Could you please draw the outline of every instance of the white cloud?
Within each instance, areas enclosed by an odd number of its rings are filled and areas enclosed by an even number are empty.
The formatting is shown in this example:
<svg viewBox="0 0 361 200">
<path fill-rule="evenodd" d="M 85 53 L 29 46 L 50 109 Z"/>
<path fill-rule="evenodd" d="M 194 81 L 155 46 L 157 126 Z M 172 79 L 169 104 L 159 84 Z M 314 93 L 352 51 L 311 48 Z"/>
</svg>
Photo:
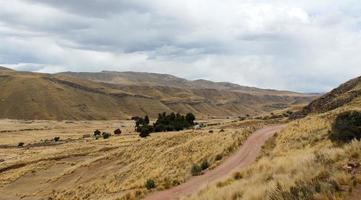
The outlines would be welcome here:
<svg viewBox="0 0 361 200">
<path fill-rule="evenodd" d="M 121 1 L 111 0 L 103 2 L 84 0 L 75 1 L 37 0 L 15 0 L 3 2 L 0 8 L 0 64 L 23 70 L 40 71 L 44 72 L 73 71 L 129 70 L 168 73 L 192 79 L 201 78 L 219 81 L 231 81 L 236 83 L 262 87 L 307 91 L 325 91 L 348 79 L 361 74 L 361 58 L 359 54 L 361 47 L 361 3 L 355 0 L 308 1 L 274 0 L 243 1 L 231 0 L 220 1 L 212 0 L 156 0 L 152 1 L 138 0 Z"/>
</svg>

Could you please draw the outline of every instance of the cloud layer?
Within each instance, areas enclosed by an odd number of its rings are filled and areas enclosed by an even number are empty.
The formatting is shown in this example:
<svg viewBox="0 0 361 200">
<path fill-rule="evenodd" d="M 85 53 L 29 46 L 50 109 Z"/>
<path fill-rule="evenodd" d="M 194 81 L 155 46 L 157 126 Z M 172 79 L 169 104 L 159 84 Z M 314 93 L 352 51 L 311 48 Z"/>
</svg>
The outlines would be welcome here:
<svg viewBox="0 0 361 200">
<path fill-rule="evenodd" d="M 328 90 L 348 79 L 361 75 L 361 3 L 356 0 L 302 1 L 270 0 L 227 0 L 223 1 L 211 0 L 121 0 L 109 0 L 105 1 L 91 0 L 65 1 L 49 0 L 13 0 L 4 2 L 0 7 L 0 65 L 11 67 L 15 69 L 45 72 L 76 71 L 126 70 L 168 73 L 191 79 L 203 78 L 218 81 L 227 81 L 245 85 L 310 92 Z"/>
</svg>

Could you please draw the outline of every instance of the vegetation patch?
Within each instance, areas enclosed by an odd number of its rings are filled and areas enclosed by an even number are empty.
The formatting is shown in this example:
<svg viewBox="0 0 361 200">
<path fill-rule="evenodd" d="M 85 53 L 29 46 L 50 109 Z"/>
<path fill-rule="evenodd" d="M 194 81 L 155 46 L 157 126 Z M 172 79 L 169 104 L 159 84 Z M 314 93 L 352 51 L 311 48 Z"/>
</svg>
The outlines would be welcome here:
<svg viewBox="0 0 361 200">
<path fill-rule="evenodd" d="M 360 140 L 361 138 L 361 112 L 353 111 L 347 111 L 349 112 L 344 112 L 338 115 L 335 120 L 333 124 L 331 133 L 329 137 L 332 141 L 337 142 L 349 142 L 353 140 L 354 139 Z"/>
<path fill-rule="evenodd" d="M 148 179 L 145 184 L 145 187 L 149 190 L 154 189 L 152 188 L 156 188 L 156 184 L 154 180 L 152 179 Z"/>
<path fill-rule="evenodd" d="M 194 164 L 191 169 L 191 172 L 192 176 L 196 176 L 201 175 L 202 169 L 198 164 Z"/>
<path fill-rule="evenodd" d="M 139 136 L 142 137 L 146 137 L 150 135 L 150 133 L 155 132 L 179 131 L 192 127 L 195 123 L 194 124 L 195 118 L 195 116 L 191 113 L 186 114 L 185 116 L 178 113 L 173 113 L 168 114 L 164 112 L 164 113 L 159 114 L 157 119 L 155 123 L 152 125 L 150 125 L 150 121 L 148 116 L 143 117 L 145 118 L 139 117 L 134 117 L 131 119 L 135 121 L 135 123 L 136 131 L 140 133 Z"/>
</svg>

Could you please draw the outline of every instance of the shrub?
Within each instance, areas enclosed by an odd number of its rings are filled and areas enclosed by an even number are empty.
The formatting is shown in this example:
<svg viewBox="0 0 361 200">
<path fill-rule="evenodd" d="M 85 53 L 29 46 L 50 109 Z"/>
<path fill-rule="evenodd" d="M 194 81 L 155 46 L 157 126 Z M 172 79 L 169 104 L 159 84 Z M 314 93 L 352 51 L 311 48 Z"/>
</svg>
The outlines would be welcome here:
<svg viewBox="0 0 361 200">
<path fill-rule="evenodd" d="M 217 154 L 215 158 L 216 161 L 218 161 L 222 159 L 223 157 L 223 155 L 221 154 Z"/>
<path fill-rule="evenodd" d="M 236 172 L 233 174 L 233 178 L 236 180 L 242 179 L 243 177 L 241 173 L 240 172 Z"/>
<path fill-rule="evenodd" d="M 120 135 L 122 132 L 119 128 L 115 130 L 114 131 L 115 136 L 116 135 Z"/>
<path fill-rule="evenodd" d="M 149 190 L 150 190 L 156 187 L 155 181 L 151 179 L 148 179 L 145 184 L 145 187 Z"/>
<path fill-rule="evenodd" d="M 147 125 L 145 125 L 140 128 L 140 132 L 139 136 L 141 137 L 145 137 L 149 136 L 152 131 L 152 127 Z"/>
<path fill-rule="evenodd" d="M 102 134 L 103 139 L 107 139 L 112 135 L 110 133 L 104 132 Z"/>
<path fill-rule="evenodd" d="M 25 143 L 23 142 L 19 142 L 18 145 L 18 147 L 23 147 Z"/>
<path fill-rule="evenodd" d="M 200 167 L 201 167 L 202 170 L 204 170 L 208 168 L 209 166 L 209 164 L 207 160 L 203 160 Z"/>
<path fill-rule="evenodd" d="M 102 133 L 98 130 L 95 130 L 93 135 L 96 136 L 101 134 Z"/>
<path fill-rule="evenodd" d="M 349 111 L 340 114 L 337 116 L 332 126 L 332 130 L 330 135 L 329 137 L 332 141 L 337 142 L 349 142 L 354 139 L 360 140 L 361 138 L 361 112 L 353 111 Z"/>
<path fill-rule="evenodd" d="M 194 164 L 191 169 L 191 172 L 192 176 L 197 176 L 201 174 L 202 169 L 199 165 L 195 164 Z"/>
<path fill-rule="evenodd" d="M 53 141 L 54 140 L 56 142 L 58 142 L 60 139 L 60 137 L 54 137 Z"/>
<path fill-rule="evenodd" d="M 209 133 L 213 133 L 214 131 L 213 130 L 209 130 Z"/>
</svg>

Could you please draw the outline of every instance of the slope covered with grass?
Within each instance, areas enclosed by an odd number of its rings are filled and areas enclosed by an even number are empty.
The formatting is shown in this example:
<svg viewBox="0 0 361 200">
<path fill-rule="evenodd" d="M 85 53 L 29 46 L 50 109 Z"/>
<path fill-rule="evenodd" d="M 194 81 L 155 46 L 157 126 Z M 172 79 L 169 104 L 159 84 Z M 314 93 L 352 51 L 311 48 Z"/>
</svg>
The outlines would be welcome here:
<svg viewBox="0 0 361 200">
<path fill-rule="evenodd" d="M 361 168 L 358 166 L 361 161 L 361 142 L 356 140 L 346 143 L 335 143 L 330 140 L 330 135 L 332 132 L 332 125 L 339 114 L 348 111 L 361 111 L 361 98 L 355 95 L 352 99 L 340 104 L 329 111 L 325 110 L 320 114 L 312 114 L 301 119 L 290 122 L 285 129 L 284 129 L 273 138 L 267 142 L 263 149 L 263 153 L 257 162 L 248 168 L 237 173 L 224 180 L 209 186 L 204 190 L 188 199 L 243 199 L 247 200 L 264 199 L 276 200 L 313 199 L 345 199 L 356 188 L 361 184 Z M 336 102 L 340 99 L 349 98 L 350 93 L 359 89 L 360 81 L 358 80 L 351 89 L 343 90 L 345 84 L 314 102 L 322 101 L 326 96 L 329 102 Z"/>
<path fill-rule="evenodd" d="M 25 72 L 20 72 L 8 70 L 0 70 L 0 118 L 23 119 L 44 119 L 59 120 L 70 119 L 85 120 L 128 119 L 134 116 L 140 116 L 149 115 L 155 118 L 159 113 L 166 112 L 179 112 L 184 114 L 190 112 L 194 113 L 199 118 L 239 116 L 248 114 L 253 115 L 287 107 L 291 105 L 308 102 L 314 97 L 306 95 L 298 94 L 262 95 L 257 95 L 228 90 L 223 90 L 204 88 L 201 89 L 183 88 L 168 86 L 146 85 L 141 84 L 137 85 L 126 85 L 93 81 L 63 74 L 49 74 Z M 168 76 L 157 75 L 157 80 L 166 79 Z"/>
</svg>

